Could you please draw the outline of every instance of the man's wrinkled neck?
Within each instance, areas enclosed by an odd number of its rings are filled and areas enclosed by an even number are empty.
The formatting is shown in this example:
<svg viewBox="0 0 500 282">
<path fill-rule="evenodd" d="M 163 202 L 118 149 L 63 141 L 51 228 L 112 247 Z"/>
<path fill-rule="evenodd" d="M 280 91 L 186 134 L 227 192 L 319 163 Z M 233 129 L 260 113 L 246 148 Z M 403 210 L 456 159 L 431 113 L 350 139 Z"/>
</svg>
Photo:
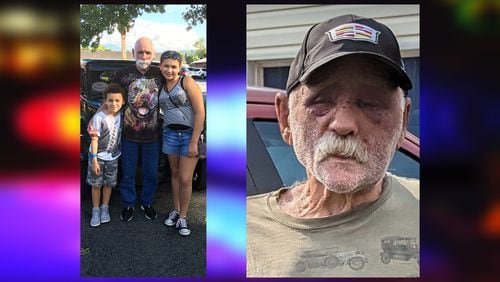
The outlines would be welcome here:
<svg viewBox="0 0 500 282">
<path fill-rule="evenodd" d="M 338 193 L 330 190 L 313 176 L 309 175 L 308 180 L 296 186 L 281 193 L 278 199 L 278 204 L 283 211 L 291 216 L 299 218 L 320 218 L 334 216 L 351 210 L 362 204 L 374 202 L 380 197 L 382 190 L 383 178 L 374 184 L 363 187 L 359 187 L 352 192 L 344 193 Z"/>
</svg>

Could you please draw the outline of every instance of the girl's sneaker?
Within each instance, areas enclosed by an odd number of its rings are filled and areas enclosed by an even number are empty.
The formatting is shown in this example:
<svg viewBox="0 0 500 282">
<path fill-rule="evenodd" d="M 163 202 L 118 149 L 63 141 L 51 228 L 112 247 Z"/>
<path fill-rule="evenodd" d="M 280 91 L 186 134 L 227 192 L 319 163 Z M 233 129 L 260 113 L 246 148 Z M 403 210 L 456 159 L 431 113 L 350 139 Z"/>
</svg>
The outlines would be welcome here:
<svg viewBox="0 0 500 282">
<path fill-rule="evenodd" d="M 179 217 L 179 214 L 177 210 L 172 210 L 174 211 L 170 212 L 168 216 L 164 222 L 165 225 L 170 226 L 174 226 L 176 223 Z"/>
<path fill-rule="evenodd" d="M 186 218 L 179 218 L 177 221 L 176 226 L 179 230 L 179 234 L 183 236 L 187 236 L 190 235 L 190 230 L 188 227 Z"/>
</svg>

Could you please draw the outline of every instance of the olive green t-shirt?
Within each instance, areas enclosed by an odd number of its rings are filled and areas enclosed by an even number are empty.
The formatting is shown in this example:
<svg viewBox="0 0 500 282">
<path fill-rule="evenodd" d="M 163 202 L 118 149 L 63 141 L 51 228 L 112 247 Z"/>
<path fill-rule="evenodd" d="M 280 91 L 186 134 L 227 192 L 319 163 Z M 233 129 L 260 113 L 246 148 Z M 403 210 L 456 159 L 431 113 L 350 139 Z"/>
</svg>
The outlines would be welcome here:
<svg viewBox="0 0 500 282">
<path fill-rule="evenodd" d="M 283 212 L 277 204 L 277 199 L 285 188 L 265 194 L 247 197 L 247 277 L 419 277 L 419 202 L 415 194 L 410 193 L 411 188 L 403 186 L 394 175 L 387 174 L 384 179 L 382 193 L 375 202 L 359 206 L 344 213 L 329 217 L 304 219 L 293 217 Z M 418 180 L 404 179 L 403 183 L 408 186 L 418 187 Z"/>
</svg>

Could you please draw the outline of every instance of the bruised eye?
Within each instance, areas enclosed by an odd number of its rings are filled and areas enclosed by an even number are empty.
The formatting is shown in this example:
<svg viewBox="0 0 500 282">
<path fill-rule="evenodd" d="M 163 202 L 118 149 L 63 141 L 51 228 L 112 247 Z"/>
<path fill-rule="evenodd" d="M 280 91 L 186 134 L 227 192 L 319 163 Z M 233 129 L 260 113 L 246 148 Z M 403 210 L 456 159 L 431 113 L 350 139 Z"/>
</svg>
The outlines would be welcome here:
<svg viewBox="0 0 500 282">
<path fill-rule="evenodd" d="M 334 100 L 333 100 L 329 97 L 325 98 L 324 96 L 318 95 L 316 97 L 312 97 L 312 98 L 305 101 L 305 105 L 309 112 L 315 116 L 322 116 L 326 115 L 335 104 Z"/>
<path fill-rule="evenodd" d="M 312 114 L 316 116 L 323 116 L 327 114 L 329 112 L 330 108 L 327 104 L 323 103 L 317 103 L 315 104 L 314 104 L 309 107 Z"/>
<path fill-rule="evenodd" d="M 373 102 L 364 100 L 357 100 L 357 102 L 356 103 L 359 108 L 364 109 L 373 109 L 377 107 L 377 104 Z"/>
</svg>

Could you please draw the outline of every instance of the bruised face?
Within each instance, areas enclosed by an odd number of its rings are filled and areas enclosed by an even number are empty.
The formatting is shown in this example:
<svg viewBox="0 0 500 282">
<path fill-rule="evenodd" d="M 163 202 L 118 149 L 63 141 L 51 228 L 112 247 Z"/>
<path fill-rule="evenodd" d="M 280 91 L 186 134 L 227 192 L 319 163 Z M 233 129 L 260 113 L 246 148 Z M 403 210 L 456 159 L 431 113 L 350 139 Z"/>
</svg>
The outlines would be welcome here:
<svg viewBox="0 0 500 282">
<path fill-rule="evenodd" d="M 382 63 L 353 56 L 347 56 L 330 63 L 316 71 L 308 82 L 298 86 L 290 93 L 289 104 L 290 113 L 288 117 L 295 152 L 299 160 L 311 174 L 333 192 L 342 193 L 354 192 L 374 184 L 382 179 L 397 146 L 404 136 L 404 121 L 405 99 L 402 91 L 394 82 L 390 69 Z"/>
</svg>

